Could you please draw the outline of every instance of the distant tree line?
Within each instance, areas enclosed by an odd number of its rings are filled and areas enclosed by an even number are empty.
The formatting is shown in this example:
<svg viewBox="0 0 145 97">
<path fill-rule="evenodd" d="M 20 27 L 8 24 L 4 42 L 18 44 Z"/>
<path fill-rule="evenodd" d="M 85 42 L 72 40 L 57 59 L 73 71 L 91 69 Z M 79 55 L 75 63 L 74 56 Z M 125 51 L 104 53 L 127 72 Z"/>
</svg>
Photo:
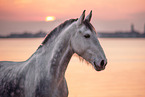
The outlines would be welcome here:
<svg viewBox="0 0 145 97">
<path fill-rule="evenodd" d="M 30 32 L 18 33 L 13 33 L 9 35 L 5 36 L 0 35 L 0 38 L 34 38 L 45 37 L 46 35 L 46 33 L 42 31 L 38 31 L 40 32 L 34 33 L 34 34 Z"/>
</svg>

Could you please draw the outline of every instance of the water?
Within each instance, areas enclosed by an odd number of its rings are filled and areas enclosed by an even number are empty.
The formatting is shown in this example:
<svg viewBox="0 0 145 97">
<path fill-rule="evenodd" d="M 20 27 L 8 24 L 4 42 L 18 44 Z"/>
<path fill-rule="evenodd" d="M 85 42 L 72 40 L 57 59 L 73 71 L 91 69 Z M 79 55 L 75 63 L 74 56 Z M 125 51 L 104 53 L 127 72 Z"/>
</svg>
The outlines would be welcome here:
<svg viewBox="0 0 145 97">
<path fill-rule="evenodd" d="M 104 49 L 105 52 L 108 60 L 108 62 L 107 66 L 105 70 L 100 72 L 95 71 L 92 66 L 88 65 L 84 62 L 84 63 L 79 61 L 79 59 L 75 56 L 73 56 L 70 62 L 66 72 L 66 77 L 68 85 L 69 91 L 69 97 L 145 97 L 145 75 L 144 77 L 145 71 L 145 39 L 100 39 L 101 44 Z M 21 61 L 25 60 L 33 54 L 42 41 L 44 39 L 42 38 L 34 38 L 30 39 L 0 39 L 0 61 L 9 61 L 7 60 L 16 61 Z"/>
</svg>

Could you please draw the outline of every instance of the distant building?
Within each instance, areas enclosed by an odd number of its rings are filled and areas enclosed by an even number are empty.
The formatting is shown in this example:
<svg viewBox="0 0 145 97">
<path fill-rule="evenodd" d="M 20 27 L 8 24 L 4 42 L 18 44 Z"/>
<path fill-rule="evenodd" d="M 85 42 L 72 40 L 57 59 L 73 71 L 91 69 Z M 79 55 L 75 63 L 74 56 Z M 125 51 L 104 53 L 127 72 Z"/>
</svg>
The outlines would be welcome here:
<svg viewBox="0 0 145 97">
<path fill-rule="evenodd" d="M 144 35 L 145 33 L 145 23 L 144 25 Z"/>
<path fill-rule="evenodd" d="M 132 25 L 131 23 L 131 32 L 135 32 L 134 27 L 133 23 Z"/>
<path fill-rule="evenodd" d="M 142 35 L 145 37 L 145 23 L 144 26 L 144 31 Z"/>
</svg>

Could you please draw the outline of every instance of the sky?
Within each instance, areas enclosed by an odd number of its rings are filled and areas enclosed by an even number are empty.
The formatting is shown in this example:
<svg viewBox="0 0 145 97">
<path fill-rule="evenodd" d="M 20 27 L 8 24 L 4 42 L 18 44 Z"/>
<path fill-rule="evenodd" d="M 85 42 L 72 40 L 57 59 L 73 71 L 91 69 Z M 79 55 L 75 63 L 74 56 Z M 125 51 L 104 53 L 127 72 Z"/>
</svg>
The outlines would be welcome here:
<svg viewBox="0 0 145 97">
<path fill-rule="evenodd" d="M 86 9 L 86 15 L 92 10 L 93 12 L 92 23 L 95 27 L 97 31 L 106 31 L 110 32 L 115 31 L 129 31 L 130 29 L 130 25 L 133 24 L 135 25 L 135 29 L 138 31 L 143 32 L 145 21 L 145 0 L 0 0 L 0 34 L 6 35 L 7 34 L 14 32 L 22 32 L 27 31 L 36 32 L 42 30 L 46 31 L 50 31 L 61 23 L 68 19 L 81 17 L 80 16 L 84 9 L 85 11 Z M 57 19 L 55 21 L 47 22 L 45 20 L 46 16 L 53 16 Z"/>
</svg>

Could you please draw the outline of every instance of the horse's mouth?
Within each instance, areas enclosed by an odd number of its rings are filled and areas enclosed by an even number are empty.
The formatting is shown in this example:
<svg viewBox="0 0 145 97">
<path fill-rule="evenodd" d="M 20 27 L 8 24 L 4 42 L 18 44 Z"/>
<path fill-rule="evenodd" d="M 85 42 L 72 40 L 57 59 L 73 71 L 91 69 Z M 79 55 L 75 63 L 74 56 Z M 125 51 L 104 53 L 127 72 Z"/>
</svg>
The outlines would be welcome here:
<svg viewBox="0 0 145 97">
<path fill-rule="evenodd" d="M 98 66 L 94 60 L 93 65 L 96 71 L 100 71 L 105 69 L 105 66 Z"/>
</svg>

